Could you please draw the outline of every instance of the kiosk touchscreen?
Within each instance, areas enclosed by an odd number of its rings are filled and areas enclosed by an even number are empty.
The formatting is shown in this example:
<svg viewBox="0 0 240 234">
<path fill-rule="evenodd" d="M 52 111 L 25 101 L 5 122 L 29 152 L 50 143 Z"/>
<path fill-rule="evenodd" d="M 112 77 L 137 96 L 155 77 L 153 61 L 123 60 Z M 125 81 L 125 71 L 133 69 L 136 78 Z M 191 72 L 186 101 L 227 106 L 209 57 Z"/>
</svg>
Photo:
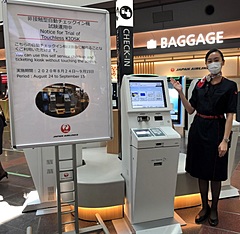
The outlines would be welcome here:
<svg viewBox="0 0 240 234">
<path fill-rule="evenodd" d="M 129 75 L 123 77 L 121 92 L 121 115 L 122 137 L 122 172 L 126 185 L 126 192 L 125 215 L 131 224 L 136 233 L 146 229 L 150 233 L 164 233 L 165 229 L 169 231 L 178 230 L 174 233 L 182 233 L 180 225 L 174 218 L 174 198 L 175 194 L 180 143 L 180 136 L 172 127 L 172 122 L 170 113 L 171 109 L 168 87 L 167 77 L 161 77 L 153 75 Z"/>
<path fill-rule="evenodd" d="M 138 80 L 130 80 L 129 83 L 130 90 L 131 96 L 131 107 L 134 109 L 156 108 L 166 108 L 166 97 L 165 93 L 163 80 L 156 81 L 154 80 L 142 80 L 144 81 Z"/>
<path fill-rule="evenodd" d="M 170 98 L 170 102 L 172 106 L 172 108 L 170 112 L 172 121 L 174 125 L 180 127 L 184 127 L 185 121 L 184 122 L 185 116 L 185 110 L 182 103 L 178 93 L 170 82 L 170 77 L 168 77 L 168 89 Z M 179 81 L 183 88 L 183 92 L 185 93 L 186 88 L 186 77 L 184 76 L 180 76 L 176 77 L 171 77 L 178 81 Z"/>
</svg>

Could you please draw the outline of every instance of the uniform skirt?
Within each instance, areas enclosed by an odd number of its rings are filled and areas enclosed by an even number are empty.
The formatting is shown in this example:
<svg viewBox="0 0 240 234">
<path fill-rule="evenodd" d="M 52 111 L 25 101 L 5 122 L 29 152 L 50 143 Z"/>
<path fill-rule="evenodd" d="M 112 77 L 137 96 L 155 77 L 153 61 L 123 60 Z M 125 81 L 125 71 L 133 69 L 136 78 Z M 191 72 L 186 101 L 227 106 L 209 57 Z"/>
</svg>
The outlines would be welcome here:
<svg viewBox="0 0 240 234">
<path fill-rule="evenodd" d="M 223 181 L 227 179 L 228 165 L 228 151 L 223 157 L 219 157 L 218 147 L 222 140 L 224 135 L 225 123 L 226 120 L 224 118 L 214 119 L 209 119 L 200 117 L 196 115 L 192 124 L 189 130 L 187 150 L 186 165 L 186 171 L 194 177 L 201 179 L 215 181 Z"/>
</svg>

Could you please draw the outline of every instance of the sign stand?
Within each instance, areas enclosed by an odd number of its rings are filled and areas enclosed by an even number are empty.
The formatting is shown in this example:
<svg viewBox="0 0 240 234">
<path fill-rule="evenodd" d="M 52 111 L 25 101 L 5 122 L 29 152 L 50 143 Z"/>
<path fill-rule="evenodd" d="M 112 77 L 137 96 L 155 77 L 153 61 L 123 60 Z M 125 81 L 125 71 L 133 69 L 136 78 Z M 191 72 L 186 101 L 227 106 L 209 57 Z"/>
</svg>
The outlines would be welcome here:
<svg viewBox="0 0 240 234">
<path fill-rule="evenodd" d="M 65 159 L 59 159 L 59 146 L 55 146 L 55 153 L 56 171 L 57 193 L 58 227 L 58 234 L 67 233 L 72 233 L 76 234 L 83 233 L 87 233 L 99 230 L 103 230 L 105 234 L 110 234 L 99 214 L 96 214 L 96 218 L 99 224 L 94 226 L 79 229 L 78 210 L 78 199 L 77 178 L 77 174 L 76 151 L 76 144 L 72 144 L 72 157 Z M 72 224 L 70 223 L 74 223 L 75 227 L 75 231 L 66 232 L 62 232 L 62 226 L 68 224 Z M 66 214 L 71 214 L 69 213 L 74 213 L 74 221 L 62 222 L 62 216 Z M 73 182 L 73 188 L 68 190 L 62 190 L 60 185 L 64 183 L 68 183 Z M 61 163 L 67 161 L 73 166 L 67 169 L 61 169 Z M 67 201 L 63 201 L 62 196 L 67 194 L 71 195 L 72 199 Z M 70 207 L 73 206 L 73 209 Z"/>
<path fill-rule="evenodd" d="M 76 156 L 76 144 L 81 143 L 111 140 L 113 134 L 112 127 L 112 109 L 110 75 L 111 50 L 109 41 L 110 37 L 110 25 L 109 14 L 106 10 L 86 8 L 76 6 L 25 1 L 8 0 L 3 2 L 4 30 L 8 78 L 11 131 L 11 143 L 14 148 L 18 149 L 55 146 L 57 193 L 58 225 L 59 234 L 62 234 L 62 225 L 75 223 L 75 231 L 70 233 L 83 233 L 101 229 L 106 233 L 110 233 L 97 213 L 96 218 L 100 224 L 80 231 L 78 223 L 78 202 Z M 72 154 L 66 159 L 59 159 L 59 145 L 72 145 Z M 75 213 L 75 220 L 70 222 L 63 222 L 62 215 Z M 67 169 L 62 167 L 63 160 L 71 165 Z M 64 183 L 71 186 L 69 190 Z"/>
</svg>

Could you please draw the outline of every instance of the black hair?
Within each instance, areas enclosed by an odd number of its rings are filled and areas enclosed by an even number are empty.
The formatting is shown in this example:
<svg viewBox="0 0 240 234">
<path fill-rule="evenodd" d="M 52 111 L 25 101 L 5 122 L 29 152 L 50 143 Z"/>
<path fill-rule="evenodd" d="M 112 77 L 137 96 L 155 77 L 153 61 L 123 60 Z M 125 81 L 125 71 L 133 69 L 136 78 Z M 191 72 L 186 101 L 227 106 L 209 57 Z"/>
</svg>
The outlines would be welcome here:
<svg viewBox="0 0 240 234">
<path fill-rule="evenodd" d="M 214 48 L 210 50 L 209 50 L 206 55 L 205 58 L 205 62 L 207 62 L 207 60 L 210 54 L 214 52 L 218 52 L 220 55 L 222 59 L 222 61 L 225 61 L 223 54 L 219 49 L 215 48 Z"/>
</svg>

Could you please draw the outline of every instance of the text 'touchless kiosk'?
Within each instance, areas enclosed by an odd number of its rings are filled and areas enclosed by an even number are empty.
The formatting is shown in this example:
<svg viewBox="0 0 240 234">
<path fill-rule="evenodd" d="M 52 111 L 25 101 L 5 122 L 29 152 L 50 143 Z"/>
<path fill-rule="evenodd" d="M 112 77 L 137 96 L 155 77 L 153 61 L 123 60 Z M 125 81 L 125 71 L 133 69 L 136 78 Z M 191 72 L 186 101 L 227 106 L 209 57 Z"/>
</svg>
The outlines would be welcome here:
<svg viewBox="0 0 240 234">
<path fill-rule="evenodd" d="M 172 123 L 170 113 L 171 109 L 167 81 L 167 77 L 161 77 L 152 75 L 127 75 L 123 77 L 121 92 L 121 114 L 122 136 L 122 156 L 123 174 L 126 184 L 126 194 L 125 213 L 128 220 L 130 222 L 135 233 L 166 233 L 182 233 L 180 225 L 174 218 L 174 200 L 176 185 L 179 153 L 180 141 L 180 136 L 172 127 Z"/>
</svg>

